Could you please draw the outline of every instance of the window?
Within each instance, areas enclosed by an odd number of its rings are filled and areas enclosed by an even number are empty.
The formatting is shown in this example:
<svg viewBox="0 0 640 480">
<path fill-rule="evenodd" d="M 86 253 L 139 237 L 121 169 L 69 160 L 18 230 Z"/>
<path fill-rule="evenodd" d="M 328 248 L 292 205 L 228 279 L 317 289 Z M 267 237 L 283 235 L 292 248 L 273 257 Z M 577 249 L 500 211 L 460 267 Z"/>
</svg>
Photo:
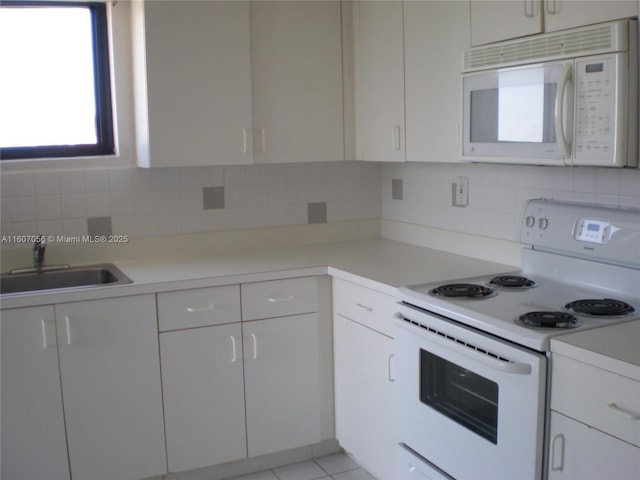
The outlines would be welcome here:
<svg viewBox="0 0 640 480">
<path fill-rule="evenodd" d="M 106 6 L 103 2 L 3 1 L 0 5 L 0 67 L 3 73 L 0 77 L 0 160 L 107 155 L 114 153 L 114 148 Z"/>
</svg>

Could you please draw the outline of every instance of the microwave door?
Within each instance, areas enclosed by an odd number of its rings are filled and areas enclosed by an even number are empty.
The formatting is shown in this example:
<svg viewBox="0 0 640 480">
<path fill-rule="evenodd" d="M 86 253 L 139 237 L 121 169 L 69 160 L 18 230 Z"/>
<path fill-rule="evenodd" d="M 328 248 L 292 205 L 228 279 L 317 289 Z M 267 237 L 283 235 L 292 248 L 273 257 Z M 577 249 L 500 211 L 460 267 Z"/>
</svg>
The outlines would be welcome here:
<svg viewBox="0 0 640 480">
<path fill-rule="evenodd" d="M 463 80 L 463 160 L 486 162 L 563 165 L 571 156 L 573 96 L 573 85 L 572 81 L 573 61 L 502 69 L 464 75 Z"/>
</svg>

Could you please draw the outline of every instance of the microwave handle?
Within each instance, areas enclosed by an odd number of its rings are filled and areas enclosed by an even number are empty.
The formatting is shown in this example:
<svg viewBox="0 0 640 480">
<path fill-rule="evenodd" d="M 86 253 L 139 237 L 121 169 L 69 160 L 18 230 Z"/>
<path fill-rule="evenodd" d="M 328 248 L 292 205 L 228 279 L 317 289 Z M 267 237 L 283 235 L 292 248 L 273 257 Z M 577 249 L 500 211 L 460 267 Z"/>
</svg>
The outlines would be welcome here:
<svg viewBox="0 0 640 480">
<path fill-rule="evenodd" d="M 567 138 L 564 128 L 564 100 L 566 92 L 566 88 L 569 82 L 572 78 L 572 63 L 568 63 L 563 68 L 558 81 L 558 88 L 556 93 L 555 106 L 555 129 L 559 138 L 559 142 L 563 150 L 566 159 L 571 157 L 571 142 Z"/>
</svg>

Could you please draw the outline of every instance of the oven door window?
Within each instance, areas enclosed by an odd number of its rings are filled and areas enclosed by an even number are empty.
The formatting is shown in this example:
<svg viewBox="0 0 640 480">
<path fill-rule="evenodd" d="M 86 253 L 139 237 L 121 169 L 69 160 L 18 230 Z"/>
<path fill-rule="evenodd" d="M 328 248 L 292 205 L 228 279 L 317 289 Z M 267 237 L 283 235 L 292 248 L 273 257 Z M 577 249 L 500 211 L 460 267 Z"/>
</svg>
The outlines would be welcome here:
<svg viewBox="0 0 640 480">
<path fill-rule="evenodd" d="M 421 349 L 420 354 L 420 401 L 461 425 L 497 445 L 498 399 L 498 384 L 429 352 Z"/>
</svg>

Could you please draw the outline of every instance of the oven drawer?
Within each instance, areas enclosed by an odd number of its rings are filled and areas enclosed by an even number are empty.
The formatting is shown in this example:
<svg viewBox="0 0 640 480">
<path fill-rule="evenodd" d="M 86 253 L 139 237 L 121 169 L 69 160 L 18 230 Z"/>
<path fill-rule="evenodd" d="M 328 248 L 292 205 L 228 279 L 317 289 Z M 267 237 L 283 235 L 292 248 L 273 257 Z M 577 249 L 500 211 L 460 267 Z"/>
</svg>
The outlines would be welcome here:
<svg viewBox="0 0 640 480">
<path fill-rule="evenodd" d="M 243 284 L 241 288 L 243 321 L 303 314 L 316 312 L 318 308 L 317 291 L 317 277 L 304 277 Z"/>
<path fill-rule="evenodd" d="M 551 409 L 635 445 L 640 447 L 640 382 L 586 364 L 554 353 L 553 358 L 551 396 Z"/>
<path fill-rule="evenodd" d="M 224 286 L 161 293 L 157 294 L 159 332 L 216 325 L 241 321 L 240 300 L 240 290 L 239 285 Z"/>
<path fill-rule="evenodd" d="M 392 296 L 340 279 L 333 278 L 333 308 L 334 312 L 364 325 L 388 336 L 393 338 L 393 321 L 394 315 L 397 310 L 397 300 Z"/>
</svg>

